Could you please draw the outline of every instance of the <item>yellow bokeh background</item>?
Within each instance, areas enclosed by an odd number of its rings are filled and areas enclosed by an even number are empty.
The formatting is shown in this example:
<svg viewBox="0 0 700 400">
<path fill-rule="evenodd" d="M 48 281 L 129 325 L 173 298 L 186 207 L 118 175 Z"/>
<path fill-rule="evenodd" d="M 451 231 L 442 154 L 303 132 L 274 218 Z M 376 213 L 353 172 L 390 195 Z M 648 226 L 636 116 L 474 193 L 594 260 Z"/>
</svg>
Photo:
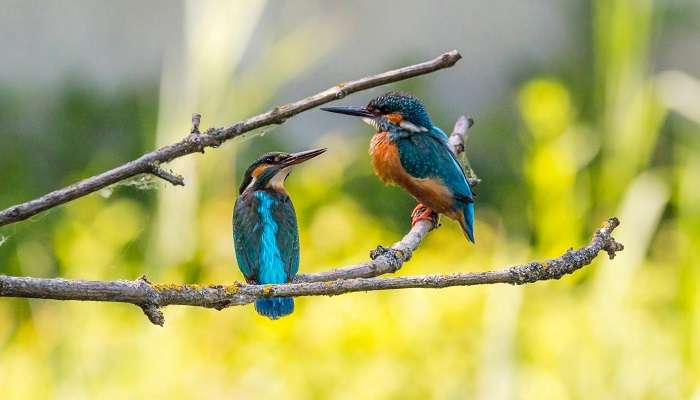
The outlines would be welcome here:
<svg viewBox="0 0 700 400">
<path fill-rule="evenodd" d="M 513 81 L 506 94 L 476 117 L 467 148 L 471 164 L 483 181 L 477 189 L 476 245 L 468 244 L 455 223 L 444 218 L 440 228 L 431 233 L 398 275 L 481 271 L 558 256 L 571 247 L 582 246 L 605 218 L 615 215 L 623 221 L 615 236 L 626 248 L 612 261 L 601 255 L 591 266 L 563 279 L 520 286 L 499 285 L 440 289 L 412 289 L 296 299 L 294 315 L 274 322 L 261 317 L 249 305 L 217 311 L 191 307 L 166 307 L 164 328 L 152 326 L 137 307 L 121 304 L 12 299 L 0 300 L 0 399 L 250 398 L 493 399 L 700 399 L 700 309 L 698 257 L 700 242 L 700 149 L 697 78 L 680 71 L 656 71 L 649 63 L 656 19 L 662 12 L 654 1 L 590 1 L 589 42 L 593 58 L 572 73 L 537 67 Z M 101 191 L 18 225 L 0 229 L 0 274 L 102 280 L 148 278 L 154 282 L 212 284 L 240 280 L 231 239 L 231 212 L 243 168 L 263 151 L 325 146 L 330 152 L 296 169 L 286 182 L 300 220 L 302 272 L 318 271 L 365 261 L 371 249 L 397 241 L 408 228 L 412 200 L 398 189 L 383 187 L 372 174 L 366 149 L 370 132 L 358 123 L 349 133 L 341 123 L 336 130 L 323 130 L 292 143 L 282 140 L 294 130 L 286 125 L 259 131 L 215 149 L 174 161 L 167 166 L 187 178 L 184 189 L 144 178 Z M 278 93 L 331 54 L 336 43 L 352 33 L 326 20 L 302 25 L 250 55 L 247 46 L 266 6 L 265 2 L 190 2 L 185 2 L 184 54 L 166 59 L 152 112 L 153 125 L 145 124 L 144 151 L 178 140 L 189 129 L 187 116 L 195 110 L 204 116 L 203 125 L 215 127 L 264 110 L 276 101 Z M 435 119 L 446 132 L 460 114 L 434 100 Z M 65 184 L 96 172 L 89 162 L 83 171 L 65 171 Z M 432 100 L 441 96 L 412 82 L 400 86 Z M 358 77 L 369 72 L 356 60 Z M 38 194 L 27 190 L 15 203 Z"/>
</svg>

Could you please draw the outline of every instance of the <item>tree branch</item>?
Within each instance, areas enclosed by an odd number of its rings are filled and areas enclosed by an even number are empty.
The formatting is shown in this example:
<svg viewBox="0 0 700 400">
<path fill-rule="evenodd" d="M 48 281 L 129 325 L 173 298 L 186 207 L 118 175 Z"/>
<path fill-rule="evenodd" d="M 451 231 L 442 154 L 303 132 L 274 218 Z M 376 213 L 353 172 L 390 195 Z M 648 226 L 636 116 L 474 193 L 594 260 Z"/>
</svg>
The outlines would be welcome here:
<svg viewBox="0 0 700 400">
<path fill-rule="evenodd" d="M 276 285 L 248 285 L 244 284 L 203 286 L 193 285 L 152 284 L 143 276 L 135 281 L 97 281 L 0 276 L 0 297 L 10 297 L 131 303 L 139 306 L 152 323 L 163 326 L 165 317 L 159 308 L 170 305 L 185 305 L 219 309 L 231 306 L 249 304 L 262 297 L 289 297 L 335 295 L 354 292 L 414 288 L 439 288 L 501 283 L 520 284 L 560 278 L 577 270 L 593 261 L 600 251 L 606 251 L 611 259 L 624 248 L 612 236 L 612 232 L 620 224 L 616 218 L 610 218 L 594 235 L 589 244 L 576 250 L 571 249 L 558 258 L 514 266 L 497 271 L 440 275 L 433 275 L 381 278 L 375 277 L 400 269 L 435 225 L 432 221 L 420 221 L 399 241 L 390 248 L 379 247 L 370 253 L 371 261 L 364 263 L 322 272 L 296 275 L 293 283 Z M 141 173 L 150 173 L 176 185 L 184 185 L 183 178 L 160 168 L 161 163 L 198 151 L 203 152 L 205 147 L 217 147 L 225 141 L 262 126 L 282 123 L 286 118 L 354 92 L 452 66 L 461 56 L 453 50 L 431 61 L 338 85 L 308 98 L 280 107 L 225 128 L 210 129 L 202 135 L 199 130 L 201 116 L 195 113 L 192 118 L 193 126 L 189 137 L 179 142 L 150 153 L 114 169 L 26 203 L 11 207 L 0 213 L 0 226 L 23 220 L 37 213 L 83 196 L 111 184 Z M 479 183 L 465 156 L 466 141 L 473 119 L 462 116 L 457 122 L 449 139 L 450 148 L 464 163 L 470 185 L 474 186 Z"/>
<path fill-rule="evenodd" d="M 620 224 L 616 218 L 610 218 L 595 233 L 589 244 L 576 250 L 570 249 L 560 257 L 541 262 L 536 261 L 495 271 L 383 278 L 363 278 L 334 280 L 329 282 L 308 282 L 273 285 L 249 285 L 245 284 L 201 286 L 197 285 L 166 285 L 152 284 L 143 277 L 135 281 L 96 281 L 0 276 L 0 297 L 11 297 L 131 303 L 140 306 L 152 322 L 162 326 L 163 318 L 159 308 L 170 305 L 182 305 L 221 309 L 231 306 L 249 304 L 262 297 L 290 297 L 336 295 L 354 292 L 416 288 L 439 288 L 504 283 L 517 285 L 545 280 L 558 279 L 591 263 L 602 250 L 612 258 L 624 248 L 612 236 L 612 232 Z"/>
<path fill-rule="evenodd" d="M 429 73 L 453 66 L 461 57 L 458 51 L 452 50 L 432 60 L 339 84 L 309 97 L 291 103 L 276 107 L 266 112 L 239 122 L 225 128 L 213 128 L 199 135 L 199 125 L 201 116 L 196 113 L 193 117 L 193 127 L 190 135 L 183 140 L 143 155 L 136 159 L 113 169 L 52 192 L 33 200 L 12 206 L 0 212 L 0 226 L 6 225 L 24 220 L 43 211 L 87 195 L 115 183 L 143 173 L 152 173 L 173 183 L 175 182 L 153 172 L 152 165 L 159 165 L 180 157 L 197 152 L 204 152 L 205 147 L 218 147 L 224 142 L 250 131 L 272 124 L 281 124 L 288 118 L 323 104 L 343 98 L 349 94 L 390 83 Z"/>
<path fill-rule="evenodd" d="M 152 284 L 144 277 L 131 281 L 116 281 L 106 282 L 96 281 L 0 276 L 0 297 L 11 297 L 131 303 L 139 306 L 151 322 L 163 326 L 165 317 L 159 308 L 170 305 L 185 305 L 221 309 L 231 306 L 249 304 L 261 297 L 289 297 L 335 295 L 353 292 L 413 288 L 439 288 L 501 283 L 520 284 L 559 278 L 591 263 L 600 251 L 606 251 L 611 259 L 624 248 L 612 236 L 612 232 L 620 224 L 616 218 L 611 218 L 597 231 L 588 245 L 576 250 L 569 250 L 560 257 L 543 262 L 533 262 L 495 271 L 456 274 L 415 276 L 387 278 L 373 278 L 386 273 L 397 271 L 408 260 L 427 234 L 435 227 L 432 221 L 420 221 L 398 242 L 388 249 L 381 246 L 371 252 L 372 261 L 322 272 L 297 275 L 293 283 L 278 285 L 248 285 L 244 284 L 203 286 L 195 285 L 164 285 Z M 459 117 L 449 140 L 451 150 L 460 157 L 465 152 L 468 129 L 472 125 L 471 118 Z"/>
</svg>

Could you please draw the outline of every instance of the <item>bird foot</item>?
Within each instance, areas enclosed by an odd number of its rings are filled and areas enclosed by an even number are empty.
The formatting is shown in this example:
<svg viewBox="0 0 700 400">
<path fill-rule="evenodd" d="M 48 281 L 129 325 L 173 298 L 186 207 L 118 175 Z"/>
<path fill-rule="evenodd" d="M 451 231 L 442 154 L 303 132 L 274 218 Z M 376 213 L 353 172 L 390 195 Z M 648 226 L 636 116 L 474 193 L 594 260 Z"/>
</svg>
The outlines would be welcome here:
<svg viewBox="0 0 700 400">
<path fill-rule="evenodd" d="M 429 208 L 422 204 L 418 204 L 414 209 L 411 214 L 412 222 L 412 226 L 413 226 L 420 221 L 424 220 L 432 222 L 435 227 L 439 226 L 438 225 L 438 214 Z"/>
</svg>

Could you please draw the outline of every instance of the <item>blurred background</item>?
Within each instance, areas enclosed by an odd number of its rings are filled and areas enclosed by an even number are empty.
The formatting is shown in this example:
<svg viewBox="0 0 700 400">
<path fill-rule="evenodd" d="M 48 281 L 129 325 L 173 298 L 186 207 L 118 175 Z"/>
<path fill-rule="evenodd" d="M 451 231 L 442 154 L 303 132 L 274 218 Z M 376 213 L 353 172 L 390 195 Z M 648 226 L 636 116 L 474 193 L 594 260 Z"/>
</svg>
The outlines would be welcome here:
<svg viewBox="0 0 700 400">
<path fill-rule="evenodd" d="M 655 1 L 651 0 L 444 2 L 309 1 L 305 2 L 217 1 L 1 1 L 0 21 L 0 209 L 27 200 L 115 166 L 188 134 L 191 113 L 203 113 L 202 127 L 222 126 L 348 80 L 429 59 L 456 47 L 465 57 L 453 68 L 354 95 L 336 104 L 360 104 L 393 88 L 419 95 L 445 131 L 465 112 L 476 120 L 467 148 L 471 163 L 483 181 L 478 188 L 476 245 L 468 245 L 451 220 L 431 234 L 399 275 L 484 270 L 556 255 L 587 242 L 592 232 L 610 215 L 623 221 L 615 236 L 626 248 L 612 263 L 604 259 L 560 281 L 528 285 L 392 291 L 297 299 L 294 315 L 274 322 L 258 316 L 250 306 L 217 311 L 186 307 L 167 307 L 165 329 L 154 326 L 132 305 L 0 299 L 0 390 L 3 399 L 180 398 L 253 398 L 700 399 L 700 253 L 700 4 L 695 0 Z M 371 130 L 357 121 L 312 109 L 277 127 L 171 163 L 169 167 L 185 176 L 188 186 L 175 188 L 148 178 L 134 179 L 0 230 L 0 274 L 95 279 L 134 279 L 144 273 L 155 282 L 208 284 L 241 281 L 232 247 L 230 219 L 242 170 L 262 152 L 328 146 L 329 153 L 295 171 L 287 181 L 301 222 L 302 271 L 316 271 L 367 260 L 370 248 L 395 242 L 407 231 L 414 202 L 399 189 L 385 187 L 372 175 L 367 148 Z"/>
</svg>

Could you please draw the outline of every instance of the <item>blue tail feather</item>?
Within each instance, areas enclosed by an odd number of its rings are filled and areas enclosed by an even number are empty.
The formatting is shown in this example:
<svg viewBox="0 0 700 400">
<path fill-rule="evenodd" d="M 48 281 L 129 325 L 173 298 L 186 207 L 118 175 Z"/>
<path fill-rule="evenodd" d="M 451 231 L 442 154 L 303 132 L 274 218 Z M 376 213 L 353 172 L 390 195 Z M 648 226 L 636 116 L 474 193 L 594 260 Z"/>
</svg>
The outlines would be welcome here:
<svg viewBox="0 0 700 400">
<path fill-rule="evenodd" d="M 284 298 L 276 297 L 274 298 L 265 298 L 256 300 L 254 305 L 255 309 L 258 313 L 271 319 L 276 319 L 291 314 L 294 309 L 294 305 L 293 298 Z"/>
<path fill-rule="evenodd" d="M 471 203 L 467 203 L 463 209 L 463 216 L 464 220 L 461 224 L 462 228 L 468 239 L 470 241 L 475 244 L 474 231 L 474 204 L 472 201 Z"/>
</svg>

